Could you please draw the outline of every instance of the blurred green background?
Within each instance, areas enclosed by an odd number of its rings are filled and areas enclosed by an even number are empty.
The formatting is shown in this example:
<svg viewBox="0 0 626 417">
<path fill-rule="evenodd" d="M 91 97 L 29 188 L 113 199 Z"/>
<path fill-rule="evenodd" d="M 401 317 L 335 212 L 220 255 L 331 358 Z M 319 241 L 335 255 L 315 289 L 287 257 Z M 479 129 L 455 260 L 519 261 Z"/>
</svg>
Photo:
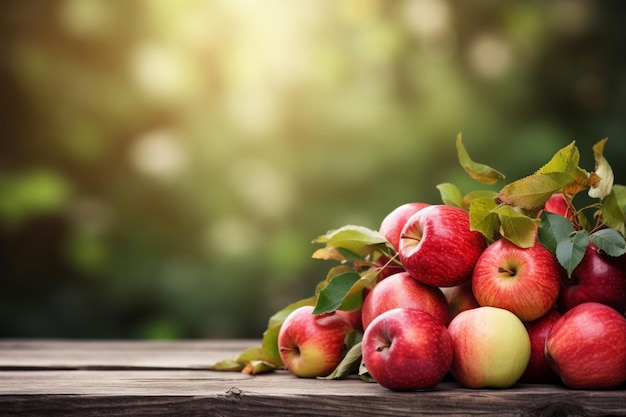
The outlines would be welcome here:
<svg viewBox="0 0 626 417">
<path fill-rule="evenodd" d="M 585 169 L 595 168 L 591 145 L 609 136 L 605 152 L 619 183 L 626 183 L 626 62 L 625 3 L 576 0 L 537 1 L 333 0 L 312 1 L 168 0 L 7 0 L 0 2 L 0 337 L 157 338 L 260 337 L 271 314 L 291 302 L 310 295 L 331 264 L 311 259 L 313 238 L 348 223 L 377 228 L 385 214 L 407 201 L 440 202 L 436 184 L 453 181 L 464 192 L 483 186 L 470 180 L 457 163 L 454 141 L 460 131 L 471 157 L 504 172 L 510 180 L 532 173 L 559 149 L 576 139 Z"/>
</svg>

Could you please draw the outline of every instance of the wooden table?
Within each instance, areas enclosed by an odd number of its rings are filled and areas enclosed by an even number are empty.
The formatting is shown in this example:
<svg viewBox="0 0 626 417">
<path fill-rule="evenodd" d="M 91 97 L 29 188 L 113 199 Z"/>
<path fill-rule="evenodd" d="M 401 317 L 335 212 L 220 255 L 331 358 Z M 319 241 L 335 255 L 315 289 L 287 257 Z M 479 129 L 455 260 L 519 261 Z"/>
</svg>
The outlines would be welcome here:
<svg viewBox="0 0 626 417">
<path fill-rule="evenodd" d="M 299 379 L 284 371 L 252 376 L 235 372 L 216 372 L 207 369 L 210 364 L 222 359 L 234 357 L 246 348 L 261 344 L 254 340 L 225 341 L 217 340 L 162 342 L 134 341 L 54 341 L 0 340 L 0 416 L 56 415 L 65 416 L 121 415 L 156 416 L 160 415 L 247 416 L 270 416 L 283 415 L 316 416 L 486 415 L 503 416 L 626 415 L 626 388 L 609 391 L 576 391 L 549 385 L 520 385 L 504 390 L 465 390 L 452 381 L 444 381 L 436 389 L 419 392 L 392 392 L 377 384 L 364 382 L 355 377 L 344 380 Z"/>
</svg>

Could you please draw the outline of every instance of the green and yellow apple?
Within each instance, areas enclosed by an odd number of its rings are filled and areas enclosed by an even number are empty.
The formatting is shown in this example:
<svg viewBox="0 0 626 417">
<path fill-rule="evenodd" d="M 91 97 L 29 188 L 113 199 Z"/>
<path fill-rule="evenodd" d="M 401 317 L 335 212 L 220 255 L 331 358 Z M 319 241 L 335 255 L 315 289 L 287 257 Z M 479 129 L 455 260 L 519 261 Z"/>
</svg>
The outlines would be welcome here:
<svg viewBox="0 0 626 417">
<path fill-rule="evenodd" d="M 452 337 L 454 348 L 454 357 L 451 369 L 452 376 L 463 386 L 469 388 L 507 388 L 513 386 L 520 378 L 524 372 L 529 362 L 531 351 L 530 338 L 523 323 L 516 315 L 507 310 L 499 308 L 484 306 L 460 312 L 450 323 L 448 329 Z"/>
</svg>

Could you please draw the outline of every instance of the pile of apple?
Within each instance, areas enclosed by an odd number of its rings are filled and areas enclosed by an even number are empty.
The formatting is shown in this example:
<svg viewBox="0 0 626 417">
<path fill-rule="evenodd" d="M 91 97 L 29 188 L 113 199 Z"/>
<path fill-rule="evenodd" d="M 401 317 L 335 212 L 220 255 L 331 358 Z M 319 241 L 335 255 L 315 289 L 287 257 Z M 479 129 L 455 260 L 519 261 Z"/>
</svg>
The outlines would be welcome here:
<svg viewBox="0 0 626 417">
<path fill-rule="evenodd" d="M 560 383 L 572 389 L 616 389 L 626 385 L 626 241 L 624 237 L 624 208 L 626 204 L 626 187 L 613 184 L 613 173 L 602 153 L 606 139 L 593 146 L 596 168 L 590 173 L 578 167 L 578 150 L 573 143 L 559 151 L 551 160 L 532 175 L 506 185 L 498 191 L 473 191 L 463 196 L 451 183 L 438 185 L 444 204 L 411 202 L 390 210 L 377 231 L 351 225 L 330 231 L 313 242 L 326 244 L 314 253 L 313 258 L 338 261 L 317 288 L 313 297 L 291 304 L 271 318 L 262 348 L 248 350 L 235 362 L 247 372 L 256 373 L 283 367 L 299 377 L 342 378 L 352 374 L 394 390 L 416 390 L 433 388 L 448 376 L 467 388 L 506 388 L 518 383 Z M 456 144 L 461 164 L 474 179 L 490 185 L 505 178 L 500 172 L 470 159 L 459 136 Z M 578 210 L 573 199 L 582 191 L 597 202 Z"/>
</svg>

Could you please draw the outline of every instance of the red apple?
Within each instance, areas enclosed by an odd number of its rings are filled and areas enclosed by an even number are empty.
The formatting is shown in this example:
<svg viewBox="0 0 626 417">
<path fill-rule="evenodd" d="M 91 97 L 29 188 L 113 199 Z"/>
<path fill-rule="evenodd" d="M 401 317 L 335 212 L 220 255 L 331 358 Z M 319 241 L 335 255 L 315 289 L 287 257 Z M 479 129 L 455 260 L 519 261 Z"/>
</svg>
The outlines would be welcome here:
<svg viewBox="0 0 626 417">
<path fill-rule="evenodd" d="M 554 255 L 542 245 L 536 242 L 531 248 L 521 248 L 505 239 L 499 239 L 486 248 L 476 263 L 472 279 L 473 294 L 480 305 L 497 307 L 506 309 L 514 313 L 523 321 L 532 321 L 544 315 L 554 307 L 559 294 L 561 279 L 563 271 Z"/>
<path fill-rule="evenodd" d="M 351 311 L 336 310 L 335 313 L 343 316 L 348 319 L 348 321 L 353 325 L 354 330 L 363 331 L 362 320 L 362 308 Z"/>
<path fill-rule="evenodd" d="M 520 379 L 520 382 L 529 383 L 538 383 L 551 384 L 559 381 L 559 378 L 549 365 L 545 356 L 545 344 L 548 334 L 552 327 L 562 315 L 557 309 L 552 309 L 546 315 L 525 324 L 531 343 L 531 356 L 527 367 L 524 373 Z"/>
<path fill-rule="evenodd" d="M 545 347 L 546 358 L 548 362 L 567 387 L 577 389 L 610 389 L 619 387 L 626 382 L 626 318 L 612 308 L 603 304 L 590 302 L 577 305 L 567 312 L 554 324 L 547 337 Z"/>
<path fill-rule="evenodd" d="M 408 219 L 402 231 L 399 247 L 399 257 L 406 270 L 417 280 L 428 285 L 443 287 L 456 286 L 471 279 L 472 271 L 476 262 L 486 245 L 486 240 L 480 232 L 470 230 L 469 214 L 461 208 L 444 205 L 431 205 L 420 210 Z"/>
<path fill-rule="evenodd" d="M 392 245 L 397 251 L 399 247 L 399 243 L 402 230 L 407 220 L 414 214 L 423 208 L 429 206 L 430 204 L 418 202 L 412 202 L 400 205 L 386 215 L 380 224 L 379 231 Z"/>
<path fill-rule="evenodd" d="M 453 357 L 452 339 L 447 329 L 442 323 L 435 319 L 431 315 L 420 310 L 403 308 L 397 308 L 386 312 L 377 317 L 365 331 L 362 341 L 362 355 L 363 361 L 370 375 L 384 387 L 394 390 L 415 390 L 432 388 L 442 381 L 449 370 Z"/>
<path fill-rule="evenodd" d="M 566 312 L 575 306 L 584 302 L 598 302 L 609 306 L 622 313 L 626 313 L 626 254 L 619 257 L 611 257 L 599 249 L 593 243 L 589 243 L 582 260 L 572 272 L 571 278 L 565 276 L 562 281 L 561 291 L 558 300 L 558 305 L 562 312 Z"/>
<path fill-rule="evenodd" d="M 469 309 L 476 308 L 480 306 L 476 300 L 473 293 L 471 280 L 464 283 L 453 287 L 440 287 L 446 298 L 448 305 L 448 310 L 450 315 L 450 319 L 452 319 L 461 312 Z"/>
<path fill-rule="evenodd" d="M 451 369 L 452 376 L 463 386 L 469 388 L 509 388 L 517 382 L 525 370 L 529 361 L 531 348 L 529 337 L 523 323 L 510 311 L 493 307 L 479 307 L 461 312 L 450 322 L 448 329 L 453 340 L 454 348 L 454 357 Z"/>
<path fill-rule="evenodd" d="M 564 195 L 561 193 L 556 193 L 551 196 L 546 202 L 544 206 L 545 211 L 563 216 L 571 221 L 573 219 L 574 215 L 568 205 Z"/>
<path fill-rule="evenodd" d="M 449 324 L 449 316 L 446 298 L 439 288 L 426 285 L 419 282 L 414 279 L 406 272 L 402 272 L 390 276 L 379 282 L 367 293 L 364 299 L 362 307 L 362 320 L 363 328 L 367 329 L 370 324 L 376 317 L 389 310 L 402 307 L 418 309 L 426 312 L 430 314 L 444 325 Z"/>
<path fill-rule="evenodd" d="M 354 330 L 352 325 L 346 317 L 341 314 L 329 313 L 318 315 L 312 314 L 314 306 L 302 306 L 292 311 L 283 322 L 278 335 L 278 347 L 280 356 L 287 369 L 298 377 L 312 377 L 325 376 L 331 373 L 342 360 L 346 352 L 346 347 L 344 342 L 346 335 Z"/>
</svg>

